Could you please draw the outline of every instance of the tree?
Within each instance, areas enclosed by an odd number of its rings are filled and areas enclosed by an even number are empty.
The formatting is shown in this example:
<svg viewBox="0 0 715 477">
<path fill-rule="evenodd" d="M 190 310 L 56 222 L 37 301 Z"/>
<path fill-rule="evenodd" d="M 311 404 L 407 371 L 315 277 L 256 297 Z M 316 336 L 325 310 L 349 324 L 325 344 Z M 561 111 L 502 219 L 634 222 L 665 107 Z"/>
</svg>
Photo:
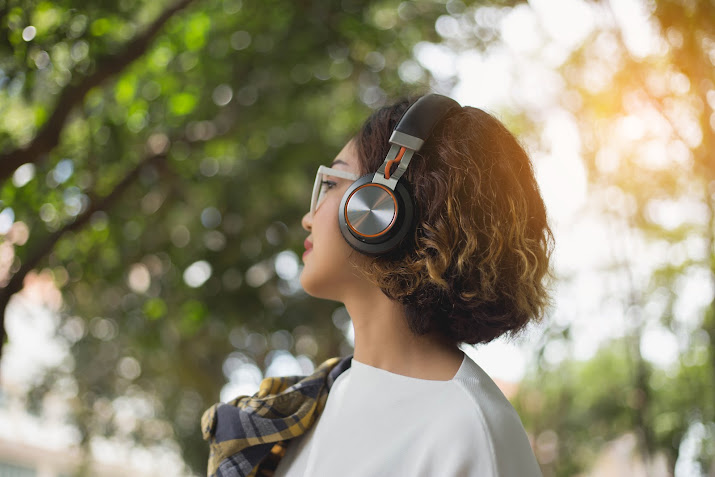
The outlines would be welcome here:
<svg viewBox="0 0 715 477">
<path fill-rule="evenodd" d="M 225 378 L 227 355 L 266 367 L 273 347 L 293 349 L 317 362 L 340 353 L 344 337 L 329 318 L 335 305 L 308 300 L 296 285 L 297 255 L 304 236 L 298 221 L 306 210 L 314 167 L 330 159 L 372 108 L 383 104 L 388 96 L 405 93 L 402 78 L 416 91 L 427 89 L 430 77 L 410 55 L 415 42 L 436 39 L 434 19 L 447 13 L 444 3 L 427 1 L 255 2 L 236 0 L 181 1 L 175 4 L 130 0 L 87 2 L 7 1 L 0 6 L 0 181 L 0 204 L 13 226 L 2 238 L 14 257 L 1 277 L 0 324 L 7 304 L 33 270 L 49 269 L 64 298 L 60 338 L 72 344 L 72 363 L 51 372 L 32 395 L 35 403 L 62 375 L 70 374 L 78 389 L 72 400 L 85 446 L 97 435 L 117 436 L 149 445 L 177 438 L 194 470 L 204 467 L 206 450 L 197 426 L 201 411 L 216 400 Z M 121 396 L 151 404 L 158 418 L 172 423 L 167 429 L 151 419 L 120 427 L 108 403 Z M 0 344 L 6 339 L 0 326 Z"/>
<path fill-rule="evenodd" d="M 589 468 L 599 444 L 627 432 L 635 432 L 639 457 L 649 464 L 658 453 L 666 456 L 669 472 L 673 472 L 684 438 L 693 425 L 704 425 L 707 430 L 706 440 L 712 443 L 715 429 L 715 202 L 714 117 L 715 73 L 713 56 L 715 9 L 711 2 L 684 2 L 661 0 L 644 2 L 646 23 L 619 11 L 615 2 L 597 2 L 591 7 L 604 13 L 603 23 L 559 68 L 565 84 L 561 105 L 578 125 L 590 190 L 590 203 L 620 233 L 613 240 L 614 261 L 603 266 L 609 281 L 621 284 L 611 297 L 620 300 L 624 318 L 624 338 L 613 343 L 589 364 L 568 362 L 554 372 L 544 368 L 541 379 L 524 388 L 518 405 L 523 417 L 541 431 L 551 430 L 557 438 L 556 459 L 547 464 L 548 475 L 569 475 Z M 646 361 L 642 352 L 653 333 L 665 333 L 678 343 L 678 360 L 666 371 Z M 699 457 L 704 474 L 714 469 L 712 446 L 705 444 Z M 707 295 L 692 305 L 694 295 L 685 293 L 699 284 Z M 635 255 L 649 256 L 649 265 L 636 264 Z M 554 329 L 552 336 L 568 337 L 569 329 Z"/>
</svg>

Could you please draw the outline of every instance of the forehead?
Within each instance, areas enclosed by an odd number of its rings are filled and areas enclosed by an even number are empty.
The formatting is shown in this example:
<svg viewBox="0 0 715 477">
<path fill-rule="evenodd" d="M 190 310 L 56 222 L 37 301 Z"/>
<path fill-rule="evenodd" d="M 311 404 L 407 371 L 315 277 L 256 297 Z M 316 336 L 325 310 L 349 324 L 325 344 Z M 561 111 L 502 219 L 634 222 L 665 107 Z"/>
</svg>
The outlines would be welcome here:
<svg viewBox="0 0 715 477">
<path fill-rule="evenodd" d="M 330 165 L 331 168 L 334 168 L 354 172 L 359 170 L 357 152 L 353 142 L 351 139 L 336 156 Z"/>
</svg>

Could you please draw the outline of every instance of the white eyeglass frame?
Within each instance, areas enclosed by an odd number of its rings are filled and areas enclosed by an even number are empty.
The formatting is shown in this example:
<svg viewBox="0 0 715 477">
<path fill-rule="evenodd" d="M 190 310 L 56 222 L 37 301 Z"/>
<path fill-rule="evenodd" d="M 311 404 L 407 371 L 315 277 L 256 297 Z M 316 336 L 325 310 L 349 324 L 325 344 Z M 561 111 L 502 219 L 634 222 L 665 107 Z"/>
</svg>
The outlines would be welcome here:
<svg viewBox="0 0 715 477">
<path fill-rule="evenodd" d="M 361 177 L 356 174 L 341 170 L 335 169 L 321 165 L 318 169 L 316 176 L 311 200 L 310 215 L 312 217 L 324 199 L 324 194 L 321 194 L 322 190 L 322 184 L 324 176 L 330 176 L 355 181 Z"/>
</svg>

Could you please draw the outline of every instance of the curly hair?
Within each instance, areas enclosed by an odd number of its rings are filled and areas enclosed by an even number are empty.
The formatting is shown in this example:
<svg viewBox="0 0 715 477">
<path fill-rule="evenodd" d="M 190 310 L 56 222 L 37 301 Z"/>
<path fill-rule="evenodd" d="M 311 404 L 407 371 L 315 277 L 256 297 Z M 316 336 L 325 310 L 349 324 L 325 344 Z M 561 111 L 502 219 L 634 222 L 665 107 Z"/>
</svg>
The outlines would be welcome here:
<svg viewBox="0 0 715 477">
<path fill-rule="evenodd" d="M 547 279 L 550 275 L 549 259 L 553 248 L 553 236 L 547 222 L 546 212 L 528 155 L 516 139 L 501 122 L 479 108 L 464 107 L 441 122 L 412 161 L 406 175 L 415 201 L 417 220 L 415 231 L 397 250 L 369 261 L 360 271 L 386 295 L 404 305 L 410 330 L 417 336 L 435 331 L 453 343 L 486 343 L 506 333 L 515 333 L 532 320 L 540 320 L 549 304 Z M 377 170 L 389 149 L 388 138 L 402 115 L 414 101 L 403 100 L 375 112 L 364 124 L 355 139 L 362 174 Z"/>
</svg>

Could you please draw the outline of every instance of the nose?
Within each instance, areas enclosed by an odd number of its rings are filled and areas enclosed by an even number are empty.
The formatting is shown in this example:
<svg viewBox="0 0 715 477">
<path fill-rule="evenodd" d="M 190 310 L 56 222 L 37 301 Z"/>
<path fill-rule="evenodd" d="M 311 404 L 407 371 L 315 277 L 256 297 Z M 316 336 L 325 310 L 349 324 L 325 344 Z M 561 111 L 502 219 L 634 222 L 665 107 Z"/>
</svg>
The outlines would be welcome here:
<svg viewBox="0 0 715 477">
<path fill-rule="evenodd" d="M 306 231 L 311 232 L 312 228 L 312 218 L 310 212 L 307 212 L 303 217 L 301 222 L 302 226 Z"/>
</svg>

